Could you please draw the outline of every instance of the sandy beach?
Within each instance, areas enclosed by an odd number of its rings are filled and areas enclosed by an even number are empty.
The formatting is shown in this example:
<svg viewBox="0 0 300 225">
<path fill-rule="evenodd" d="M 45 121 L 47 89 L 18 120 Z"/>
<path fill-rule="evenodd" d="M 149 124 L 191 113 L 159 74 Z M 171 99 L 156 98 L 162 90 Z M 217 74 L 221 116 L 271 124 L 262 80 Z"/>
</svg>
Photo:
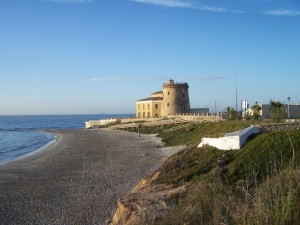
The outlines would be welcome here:
<svg viewBox="0 0 300 225">
<path fill-rule="evenodd" d="M 161 149 L 162 144 L 158 138 L 148 135 L 139 136 L 135 133 L 107 130 L 77 130 L 53 131 L 57 136 L 57 142 L 46 149 L 28 157 L 0 166 L 0 224 L 104 224 L 115 208 L 116 197 L 122 197 L 127 193 L 144 177 L 160 166 L 167 156 Z"/>
</svg>

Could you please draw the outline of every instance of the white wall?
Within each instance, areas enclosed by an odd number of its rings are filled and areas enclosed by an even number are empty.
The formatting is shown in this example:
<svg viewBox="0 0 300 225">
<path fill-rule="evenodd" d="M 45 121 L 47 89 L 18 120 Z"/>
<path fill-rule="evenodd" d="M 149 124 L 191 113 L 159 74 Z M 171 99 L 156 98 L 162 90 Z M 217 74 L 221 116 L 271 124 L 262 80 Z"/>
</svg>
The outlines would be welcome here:
<svg viewBox="0 0 300 225">
<path fill-rule="evenodd" d="M 226 134 L 224 137 L 216 138 L 202 138 L 201 142 L 198 146 L 199 148 L 204 146 L 205 145 L 209 145 L 217 148 L 221 150 L 236 150 L 241 149 L 241 148 L 246 142 L 249 136 L 253 134 L 257 134 L 261 132 L 260 128 L 256 126 L 252 126 L 236 132 Z"/>
<path fill-rule="evenodd" d="M 98 120 L 92 120 L 85 122 L 85 128 L 92 128 L 94 126 L 99 126 L 115 122 L 117 122 L 117 119 L 102 119 Z"/>
</svg>

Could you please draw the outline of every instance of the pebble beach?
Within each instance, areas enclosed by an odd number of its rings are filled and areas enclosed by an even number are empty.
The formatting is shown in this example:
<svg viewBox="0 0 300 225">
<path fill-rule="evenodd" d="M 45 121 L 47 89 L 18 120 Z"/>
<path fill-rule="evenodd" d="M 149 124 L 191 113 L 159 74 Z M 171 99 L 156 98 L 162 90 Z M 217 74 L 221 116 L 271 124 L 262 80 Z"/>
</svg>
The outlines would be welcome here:
<svg viewBox="0 0 300 225">
<path fill-rule="evenodd" d="M 166 158 L 182 148 L 163 150 L 160 139 L 152 135 L 142 135 L 121 131 L 103 129 L 99 130 L 74 130 L 52 131 L 57 137 L 56 143 L 45 149 L 27 157 L 0 166 L 0 224 L 105 224 L 115 209 L 116 198 L 121 198 L 127 193 L 144 177 L 150 174 L 161 165 Z"/>
</svg>

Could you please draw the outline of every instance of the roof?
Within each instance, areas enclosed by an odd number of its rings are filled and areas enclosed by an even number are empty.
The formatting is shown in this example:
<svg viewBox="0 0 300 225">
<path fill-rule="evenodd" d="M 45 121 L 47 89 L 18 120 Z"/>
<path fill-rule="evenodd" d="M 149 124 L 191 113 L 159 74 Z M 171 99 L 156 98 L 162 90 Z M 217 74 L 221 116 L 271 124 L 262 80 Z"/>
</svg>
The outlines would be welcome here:
<svg viewBox="0 0 300 225">
<path fill-rule="evenodd" d="M 140 99 L 142 100 L 137 100 L 137 102 L 142 101 L 161 101 L 164 99 L 161 97 L 148 97 L 150 98 Z"/>
<path fill-rule="evenodd" d="M 153 93 L 150 95 L 162 94 L 164 92 L 162 91 L 158 91 Z"/>
</svg>

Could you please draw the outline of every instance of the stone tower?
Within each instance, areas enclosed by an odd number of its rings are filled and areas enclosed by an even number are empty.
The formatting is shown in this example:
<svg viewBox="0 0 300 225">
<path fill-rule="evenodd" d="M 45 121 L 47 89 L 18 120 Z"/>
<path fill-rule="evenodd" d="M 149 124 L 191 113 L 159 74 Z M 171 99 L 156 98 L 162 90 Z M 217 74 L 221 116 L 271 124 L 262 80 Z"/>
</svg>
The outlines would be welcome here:
<svg viewBox="0 0 300 225">
<path fill-rule="evenodd" d="M 163 84 L 163 98 L 161 111 L 161 115 L 163 116 L 174 115 L 177 113 L 189 113 L 190 111 L 189 95 L 188 90 L 189 87 L 187 83 L 175 83 L 172 79 L 168 81 L 169 82 Z"/>
</svg>

